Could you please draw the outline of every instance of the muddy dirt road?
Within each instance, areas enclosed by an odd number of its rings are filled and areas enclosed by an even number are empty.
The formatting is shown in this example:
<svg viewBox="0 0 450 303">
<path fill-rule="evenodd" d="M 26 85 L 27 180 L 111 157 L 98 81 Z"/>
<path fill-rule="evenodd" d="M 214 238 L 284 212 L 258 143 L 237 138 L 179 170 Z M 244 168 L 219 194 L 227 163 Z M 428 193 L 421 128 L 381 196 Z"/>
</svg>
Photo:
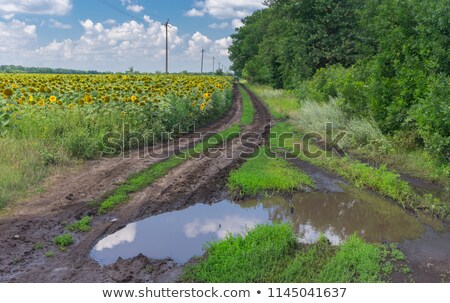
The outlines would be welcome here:
<svg viewBox="0 0 450 303">
<path fill-rule="evenodd" d="M 172 154 L 178 149 L 185 149 L 200 141 L 198 135 L 188 134 L 175 144 L 160 144 L 151 155 L 142 156 L 142 150 L 131 152 L 128 158 L 111 158 L 87 162 L 83 166 L 52 178 L 44 193 L 19 205 L 6 216 L 0 219 L 0 282 L 176 282 L 182 270 L 182 266 L 171 260 L 152 260 L 142 255 L 126 260 L 119 259 L 116 263 L 102 267 L 90 257 L 91 251 L 99 240 L 119 230 L 128 224 L 149 217 L 186 208 L 200 202 L 211 203 L 224 200 L 222 194 L 229 172 L 240 165 L 247 154 L 266 142 L 272 120 L 266 108 L 253 93 L 249 92 L 255 107 L 255 119 L 253 124 L 242 129 L 241 136 L 194 159 L 188 160 L 148 187 L 132 196 L 129 202 L 105 215 L 97 215 L 98 202 L 131 174 L 142 170 Z M 450 257 L 447 251 L 448 245 L 441 246 L 448 239 L 448 235 L 440 235 L 427 231 L 421 239 L 406 241 L 400 246 L 411 261 L 414 279 L 419 282 L 434 282 L 447 281 L 450 277 Z M 316 190 L 324 194 L 345 194 L 340 186 L 345 181 L 308 163 L 295 159 L 291 162 L 311 176 L 316 184 Z M 65 226 L 86 215 L 93 215 L 92 228 L 88 233 L 75 233 L 75 243 L 62 253 L 52 242 L 52 238 L 65 232 Z M 235 86 L 235 98 L 231 109 L 222 119 L 199 130 L 202 134 L 218 132 L 239 123 L 242 111 L 242 100 Z M 407 282 L 410 277 L 395 277 L 394 281 Z M 49 257 L 44 254 L 52 250 L 55 256 Z M 306 202 L 302 202 L 303 209 Z"/>
<path fill-rule="evenodd" d="M 133 195 L 130 201 L 124 206 L 106 215 L 94 217 L 91 231 L 85 234 L 77 233 L 76 243 L 63 252 L 59 251 L 52 243 L 52 238 L 63 233 L 66 224 L 71 223 L 85 215 L 96 215 L 97 206 L 91 201 L 98 201 L 132 173 L 139 171 L 161 160 L 161 157 L 140 157 L 141 151 L 131 152 L 128 159 L 118 158 L 104 159 L 89 162 L 78 169 L 53 178 L 45 193 L 20 205 L 11 214 L 0 221 L 2 232 L 0 236 L 0 282 L 83 282 L 146 281 L 175 281 L 179 272 L 179 266 L 170 260 L 150 260 L 142 256 L 126 261 L 119 261 L 107 267 L 101 267 L 89 257 L 90 251 L 98 240 L 131 222 L 159 213 L 185 208 L 199 200 L 211 200 L 211 195 L 219 192 L 225 184 L 225 179 L 230 170 L 238 166 L 242 161 L 241 155 L 264 143 L 264 138 L 268 133 L 271 119 L 265 107 L 254 99 L 255 119 L 253 124 L 243 129 L 243 136 L 235 139 L 198 158 L 188 160 L 174 169 L 167 175 L 142 191 Z M 231 109 L 221 120 L 198 131 L 205 132 L 218 132 L 239 123 L 242 107 L 242 100 L 235 86 L 235 98 Z M 174 146 L 162 145 L 156 149 L 156 154 L 172 153 L 179 145 L 180 149 L 193 145 L 200 139 L 195 135 L 187 135 L 181 143 Z M 47 251 L 54 251 L 55 255 L 51 257 L 44 256 Z M 36 249 L 36 243 L 42 244 L 42 248 Z"/>
</svg>

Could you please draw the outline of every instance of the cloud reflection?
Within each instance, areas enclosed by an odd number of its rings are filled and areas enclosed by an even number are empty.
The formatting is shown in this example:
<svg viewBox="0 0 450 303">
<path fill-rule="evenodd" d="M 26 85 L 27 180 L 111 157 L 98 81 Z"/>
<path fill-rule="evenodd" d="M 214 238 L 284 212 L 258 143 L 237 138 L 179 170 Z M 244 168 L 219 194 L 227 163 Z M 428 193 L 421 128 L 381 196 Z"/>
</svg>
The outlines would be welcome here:
<svg viewBox="0 0 450 303">
<path fill-rule="evenodd" d="M 251 229 L 258 224 L 265 222 L 259 218 L 249 218 L 237 216 L 226 216 L 221 219 L 208 219 L 200 220 L 198 219 L 186 224 L 184 228 L 185 237 L 193 239 L 202 234 L 215 234 L 220 239 L 225 238 L 228 233 L 237 234 L 245 232 L 247 229 Z"/>
<path fill-rule="evenodd" d="M 136 234 L 136 223 L 131 223 L 122 229 L 111 235 L 106 237 L 98 242 L 96 246 L 94 248 L 95 251 L 101 251 L 105 249 L 111 249 L 123 243 L 131 243 L 135 240 Z"/>
</svg>

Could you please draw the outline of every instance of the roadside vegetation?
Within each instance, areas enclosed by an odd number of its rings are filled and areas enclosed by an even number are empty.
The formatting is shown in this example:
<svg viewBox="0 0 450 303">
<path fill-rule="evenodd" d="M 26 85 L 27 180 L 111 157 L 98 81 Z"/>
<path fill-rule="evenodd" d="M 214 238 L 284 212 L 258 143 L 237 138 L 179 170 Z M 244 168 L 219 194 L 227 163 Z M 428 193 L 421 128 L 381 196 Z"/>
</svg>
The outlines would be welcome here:
<svg viewBox="0 0 450 303">
<path fill-rule="evenodd" d="M 315 243 L 309 245 L 297 243 L 297 238 L 290 225 L 283 224 L 281 225 L 260 225 L 249 231 L 244 235 L 228 235 L 226 239 L 209 244 L 204 257 L 194 264 L 186 266 L 182 280 L 189 282 L 234 283 L 291 283 L 336 282 L 340 283 L 363 282 L 373 283 L 385 281 L 390 273 L 396 268 L 395 262 L 399 259 L 401 253 L 397 249 L 377 244 L 368 244 L 356 236 L 351 236 L 346 242 L 339 246 L 332 246 L 325 236 L 321 236 Z"/>
<path fill-rule="evenodd" d="M 315 130 L 325 138 L 325 122 L 320 129 L 316 121 L 331 121 L 327 119 L 335 119 L 339 131 L 344 129 L 339 127 L 345 119 L 338 108 L 327 103 L 313 103 L 306 102 L 305 108 L 299 106 L 295 111 L 292 107 L 285 111 L 283 106 L 277 107 L 269 106 L 275 113 L 289 117 L 286 122 L 278 122 L 272 128 L 272 135 L 270 141 L 270 150 L 284 149 L 303 160 L 324 168 L 337 174 L 350 182 L 357 187 L 370 189 L 397 202 L 404 208 L 418 213 L 422 212 L 436 217 L 440 219 L 450 219 L 450 205 L 447 200 L 443 200 L 430 194 L 417 194 L 409 183 L 401 179 L 399 174 L 388 169 L 386 165 L 375 167 L 348 157 L 340 157 L 336 155 L 329 157 L 317 146 L 311 143 L 308 147 L 310 155 L 320 151 L 321 157 L 310 157 L 305 155 L 305 149 L 303 145 L 302 134 Z M 387 140 L 377 129 L 375 125 L 363 120 L 354 122 L 355 125 L 362 125 L 358 135 L 345 139 L 341 147 L 348 151 L 347 146 L 361 145 L 367 140 L 359 139 L 370 136 L 374 138 L 379 136 L 380 140 Z M 253 85 L 249 87 L 259 95 L 261 93 L 263 101 L 266 102 L 269 88 Z M 278 92 L 279 96 L 288 95 L 286 102 L 291 104 L 292 93 L 288 92 L 284 93 Z M 282 97 L 275 100 L 282 105 L 286 101 Z"/>
<path fill-rule="evenodd" d="M 417 177 L 440 184 L 450 192 L 450 110 L 448 104 L 450 73 L 450 54 L 448 50 L 450 39 L 448 33 L 450 13 L 448 0 L 410 0 L 404 1 L 378 0 L 312 1 L 306 0 L 266 1 L 267 8 L 258 11 L 243 20 L 243 24 L 232 37 L 233 43 L 230 49 L 233 70 L 252 84 L 264 84 L 255 91 L 265 99 L 275 118 L 290 117 L 293 126 L 302 132 L 324 133 L 324 122 L 332 122 L 336 131 L 343 130 L 350 134 L 341 143 L 344 148 L 357 157 Z"/>
</svg>

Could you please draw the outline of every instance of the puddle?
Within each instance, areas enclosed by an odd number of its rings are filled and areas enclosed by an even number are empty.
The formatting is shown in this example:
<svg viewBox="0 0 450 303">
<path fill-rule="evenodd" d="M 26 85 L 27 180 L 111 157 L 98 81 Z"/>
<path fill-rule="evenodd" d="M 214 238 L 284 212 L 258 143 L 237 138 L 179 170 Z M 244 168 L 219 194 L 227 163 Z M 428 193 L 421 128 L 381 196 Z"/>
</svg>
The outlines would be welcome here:
<svg viewBox="0 0 450 303">
<path fill-rule="evenodd" d="M 179 263 L 184 263 L 194 256 L 201 256 L 204 252 L 204 247 L 207 242 L 222 239 L 230 232 L 234 234 L 242 233 L 258 224 L 276 222 L 290 222 L 294 227 L 300 241 L 306 243 L 314 242 L 323 232 L 333 244 L 339 244 L 352 234 L 357 233 L 370 242 L 389 241 L 398 242 L 404 239 L 413 239 L 421 236 L 424 231 L 420 221 L 389 202 L 369 193 L 356 190 L 352 188 L 345 188 L 346 192 L 336 193 L 325 193 L 315 192 L 294 194 L 290 200 L 280 196 L 259 200 L 249 200 L 239 204 L 226 200 L 212 205 L 198 204 L 183 210 L 162 214 L 131 224 L 98 242 L 90 255 L 102 265 L 114 263 L 119 257 L 125 259 L 134 257 L 141 253 L 150 258 L 157 259 L 170 258 Z"/>
</svg>

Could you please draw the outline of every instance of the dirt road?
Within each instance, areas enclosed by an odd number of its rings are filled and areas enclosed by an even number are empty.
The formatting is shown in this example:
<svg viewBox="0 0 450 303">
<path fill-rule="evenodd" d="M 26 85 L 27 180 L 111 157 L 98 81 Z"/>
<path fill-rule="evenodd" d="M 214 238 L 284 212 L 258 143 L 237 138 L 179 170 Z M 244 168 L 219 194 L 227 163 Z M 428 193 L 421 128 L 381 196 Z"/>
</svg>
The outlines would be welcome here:
<svg viewBox="0 0 450 303">
<path fill-rule="evenodd" d="M 76 243 L 63 252 L 59 251 L 52 243 L 52 238 L 63 233 L 66 225 L 86 215 L 96 215 L 97 205 L 91 201 L 98 201 L 122 182 L 132 173 L 140 171 L 161 160 L 161 157 L 139 157 L 140 151 L 132 151 L 128 159 L 118 158 L 104 159 L 88 162 L 80 168 L 52 178 L 46 192 L 22 204 L 0 222 L 1 233 L 0 238 L 0 282 L 60 282 L 175 281 L 180 270 L 178 265 L 169 260 L 151 260 L 143 256 L 124 261 L 120 260 L 111 266 L 101 267 L 88 256 L 97 241 L 106 235 L 119 229 L 128 223 L 156 214 L 185 208 L 199 201 L 210 201 L 214 193 L 219 193 L 225 184 L 225 179 L 230 170 L 238 166 L 242 161 L 242 154 L 263 143 L 271 119 L 265 107 L 254 99 L 255 119 L 253 124 L 243 129 L 244 135 L 227 143 L 211 152 L 194 159 L 187 160 L 164 177 L 142 191 L 135 194 L 127 204 L 106 215 L 94 217 L 91 231 L 84 234 L 80 233 L 76 234 Z M 239 123 L 242 109 L 242 100 L 235 86 L 235 98 L 231 109 L 221 120 L 198 131 L 205 132 L 218 132 Z M 164 144 L 157 147 L 156 154 L 172 153 L 178 146 L 182 149 L 195 144 L 200 139 L 193 135 L 185 135 L 182 143 L 171 146 Z M 55 255 L 51 257 L 44 256 L 46 251 L 54 251 Z M 37 243 L 42 244 L 42 248 L 35 249 Z"/>
</svg>

